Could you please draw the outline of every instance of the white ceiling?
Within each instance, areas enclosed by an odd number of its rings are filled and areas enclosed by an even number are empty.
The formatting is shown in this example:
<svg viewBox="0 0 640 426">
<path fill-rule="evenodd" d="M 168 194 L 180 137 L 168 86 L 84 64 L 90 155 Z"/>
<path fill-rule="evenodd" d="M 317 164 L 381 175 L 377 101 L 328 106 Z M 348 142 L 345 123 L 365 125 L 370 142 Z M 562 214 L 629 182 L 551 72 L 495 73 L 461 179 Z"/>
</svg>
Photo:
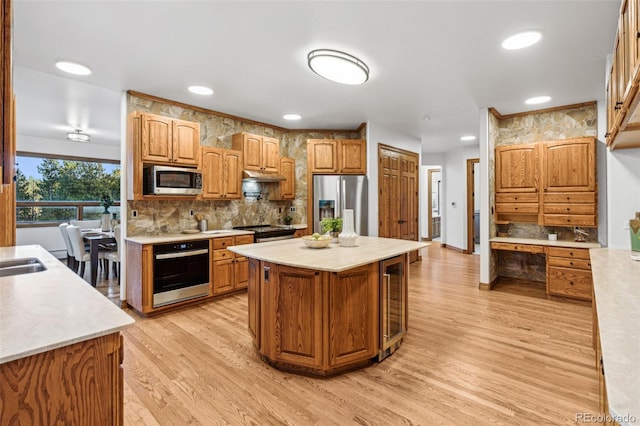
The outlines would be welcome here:
<svg viewBox="0 0 640 426">
<path fill-rule="evenodd" d="M 120 92 L 133 90 L 288 128 L 356 129 L 362 122 L 371 121 L 402 134 L 422 140 L 423 152 L 443 152 L 460 145 L 459 136 L 478 133 L 480 108 L 493 107 L 503 114 L 604 99 L 605 59 L 612 49 L 620 0 L 561 1 L 197 1 L 40 1 L 14 0 L 14 55 L 18 134 L 63 140 L 66 132 L 78 126 L 92 135 L 92 143 L 119 144 Z M 306 53 L 316 48 L 340 49 L 361 58 L 371 69 L 370 81 L 361 86 L 343 86 L 320 78 L 307 68 Z M 543 40 L 532 48 L 508 52 L 500 47 L 502 40 L 515 32 L 534 29 L 543 32 Z M 53 66 L 58 60 L 78 61 L 94 70 L 92 76 L 69 76 Z M 541 106 L 526 106 L 525 98 L 548 93 L 553 101 Z M 187 92 L 189 85 L 205 85 L 214 89 L 214 96 L 204 97 Z M 283 113 L 300 113 L 304 118 L 296 123 L 282 120 Z"/>
</svg>

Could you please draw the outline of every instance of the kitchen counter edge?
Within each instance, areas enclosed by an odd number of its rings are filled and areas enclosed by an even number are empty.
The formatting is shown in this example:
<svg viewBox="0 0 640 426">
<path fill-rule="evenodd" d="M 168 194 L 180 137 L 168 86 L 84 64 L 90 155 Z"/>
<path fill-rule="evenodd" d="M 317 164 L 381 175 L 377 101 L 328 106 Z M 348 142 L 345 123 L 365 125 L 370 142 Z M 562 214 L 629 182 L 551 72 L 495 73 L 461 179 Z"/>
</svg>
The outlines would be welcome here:
<svg viewBox="0 0 640 426">
<path fill-rule="evenodd" d="M 37 245 L 0 247 L 0 258 L 4 260 L 36 257 L 47 267 L 47 271 L 4 277 L 0 277 L 0 365 L 5 363 L 117 332 L 134 324 L 135 320 L 118 307 L 41 246 Z"/>
<path fill-rule="evenodd" d="M 207 233 L 183 234 L 185 233 L 175 234 L 154 235 L 142 236 L 134 236 L 123 238 L 127 241 L 139 244 L 156 244 L 176 242 L 219 238 L 242 235 L 253 235 L 253 232 L 249 231 L 234 230 L 226 231 L 225 232 L 219 233 L 211 233 L 211 231 L 207 231 Z"/>
<path fill-rule="evenodd" d="M 511 243 L 518 244 L 540 245 L 554 247 L 581 248 L 589 249 L 594 248 L 599 248 L 601 247 L 600 243 L 595 242 L 580 242 L 561 240 L 552 241 L 547 239 L 524 238 L 518 237 L 494 237 L 489 239 L 489 242 Z"/>
</svg>

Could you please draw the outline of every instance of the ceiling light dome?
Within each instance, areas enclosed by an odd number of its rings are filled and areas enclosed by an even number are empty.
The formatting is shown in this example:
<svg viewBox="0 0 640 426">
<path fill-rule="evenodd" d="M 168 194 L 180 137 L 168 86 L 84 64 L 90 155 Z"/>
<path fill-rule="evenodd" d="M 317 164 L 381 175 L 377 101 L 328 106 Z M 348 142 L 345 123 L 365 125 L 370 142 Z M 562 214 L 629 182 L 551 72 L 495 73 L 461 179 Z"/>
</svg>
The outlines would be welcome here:
<svg viewBox="0 0 640 426">
<path fill-rule="evenodd" d="M 525 48 L 530 46 L 538 42 L 542 38 L 542 34 L 537 31 L 526 31 L 524 32 L 518 33 L 509 37 L 502 42 L 502 47 L 507 50 L 515 50 Z"/>
<path fill-rule="evenodd" d="M 205 86 L 199 86 L 193 85 L 195 86 L 189 86 L 188 89 L 191 92 L 195 94 L 202 95 L 211 95 L 215 92 L 210 88 Z"/>
<path fill-rule="evenodd" d="M 283 118 L 287 120 L 299 120 L 302 118 L 301 115 L 294 113 L 283 114 Z"/>
<path fill-rule="evenodd" d="M 81 64 L 65 61 L 60 61 L 56 63 L 56 67 L 61 70 L 71 74 L 80 75 L 88 75 L 92 73 L 90 68 Z"/>
<path fill-rule="evenodd" d="M 550 101 L 552 97 L 548 96 L 536 96 L 538 97 L 533 97 L 526 100 L 525 99 L 525 103 L 530 105 L 537 104 L 545 103 Z"/>
<path fill-rule="evenodd" d="M 459 139 L 462 141 L 472 141 L 476 139 L 476 136 L 470 135 L 465 135 L 467 136 L 463 136 Z"/>
<path fill-rule="evenodd" d="M 90 142 L 90 135 L 83 133 L 82 134 L 80 129 L 76 129 L 75 132 L 67 134 L 67 140 L 75 142 Z"/>
<path fill-rule="evenodd" d="M 356 57 L 340 51 L 325 49 L 318 49 L 310 52 L 307 57 L 309 66 L 312 71 L 324 78 L 338 83 L 350 85 L 359 85 L 365 83 L 369 77 L 369 69 L 367 65 Z"/>
</svg>

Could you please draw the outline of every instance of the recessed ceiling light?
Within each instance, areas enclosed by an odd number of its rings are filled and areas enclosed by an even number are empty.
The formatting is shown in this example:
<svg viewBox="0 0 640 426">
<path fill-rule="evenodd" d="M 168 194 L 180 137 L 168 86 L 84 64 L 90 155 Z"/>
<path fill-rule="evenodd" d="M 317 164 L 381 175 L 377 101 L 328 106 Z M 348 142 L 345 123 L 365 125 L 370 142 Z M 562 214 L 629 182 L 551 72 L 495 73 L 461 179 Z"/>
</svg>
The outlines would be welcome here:
<svg viewBox="0 0 640 426">
<path fill-rule="evenodd" d="M 76 63 L 64 61 L 60 61 L 56 63 L 56 67 L 61 70 L 71 74 L 80 75 L 88 75 L 92 73 L 91 69 L 86 66 Z"/>
<path fill-rule="evenodd" d="M 534 31 L 525 31 L 514 35 L 509 37 L 502 42 L 502 48 L 509 50 L 515 50 L 525 48 L 530 46 L 536 43 L 541 39 L 542 35 L 540 32 Z"/>
<path fill-rule="evenodd" d="M 428 115 L 424 115 L 422 118 L 423 121 L 429 121 L 433 118 L 432 117 Z"/>
<path fill-rule="evenodd" d="M 472 135 L 466 135 L 468 136 L 463 136 L 459 139 L 462 141 L 472 141 L 476 139 L 476 137 Z"/>
<path fill-rule="evenodd" d="M 309 66 L 313 72 L 324 78 L 338 83 L 350 85 L 357 85 L 362 84 L 368 80 L 369 76 L 369 69 L 366 64 L 357 58 L 344 52 L 327 49 L 318 49 L 310 52 L 307 57 Z"/>
<path fill-rule="evenodd" d="M 80 129 L 76 129 L 75 132 L 67 134 L 67 140 L 75 142 L 90 142 L 90 135 L 83 133 L 82 134 Z"/>
<path fill-rule="evenodd" d="M 191 92 L 195 94 L 202 95 L 211 95 L 215 92 L 212 89 L 204 86 L 191 86 L 187 89 Z"/>
<path fill-rule="evenodd" d="M 552 97 L 548 96 L 536 96 L 538 97 L 533 97 L 526 100 L 525 101 L 526 104 L 531 104 L 529 105 L 545 103 L 550 101 Z"/>
<path fill-rule="evenodd" d="M 289 120 L 299 120 L 302 118 L 301 115 L 297 114 L 289 113 L 291 114 L 284 114 L 283 117 L 284 119 Z"/>
</svg>

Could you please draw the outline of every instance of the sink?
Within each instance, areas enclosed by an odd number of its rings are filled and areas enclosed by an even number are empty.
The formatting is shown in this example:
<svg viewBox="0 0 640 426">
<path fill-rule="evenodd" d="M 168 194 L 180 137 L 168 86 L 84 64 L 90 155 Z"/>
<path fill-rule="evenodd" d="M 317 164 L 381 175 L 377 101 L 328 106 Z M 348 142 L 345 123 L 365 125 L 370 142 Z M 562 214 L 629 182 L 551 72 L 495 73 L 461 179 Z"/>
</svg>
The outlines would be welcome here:
<svg viewBox="0 0 640 426">
<path fill-rule="evenodd" d="M 17 259 L 0 261 L 0 277 L 11 276 L 39 272 L 47 270 L 43 263 L 38 258 L 25 258 L 23 259 Z"/>
</svg>

